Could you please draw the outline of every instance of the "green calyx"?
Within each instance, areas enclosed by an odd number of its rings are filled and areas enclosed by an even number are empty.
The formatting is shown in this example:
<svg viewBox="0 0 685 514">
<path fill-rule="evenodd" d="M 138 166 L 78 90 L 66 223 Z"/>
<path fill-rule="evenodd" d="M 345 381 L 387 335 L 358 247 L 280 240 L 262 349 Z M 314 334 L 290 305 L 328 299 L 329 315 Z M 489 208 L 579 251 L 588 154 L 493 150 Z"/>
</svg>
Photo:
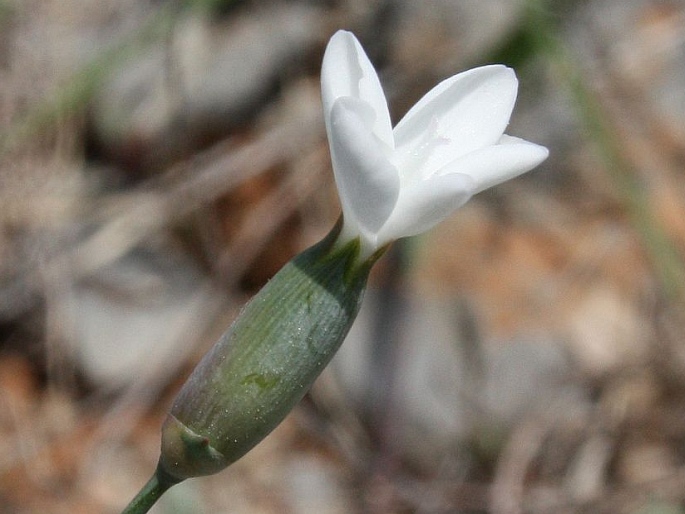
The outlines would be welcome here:
<svg viewBox="0 0 685 514">
<path fill-rule="evenodd" d="M 371 267 L 384 250 L 359 263 L 359 240 L 351 241 L 339 247 L 335 244 L 341 223 L 322 241 L 287 263 L 246 306 L 230 328 L 201 361 L 178 394 L 162 432 L 162 451 L 158 470 L 178 480 L 215 473 L 241 457 L 276 427 L 305 394 L 340 346 L 358 313 Z"/>
</svg>

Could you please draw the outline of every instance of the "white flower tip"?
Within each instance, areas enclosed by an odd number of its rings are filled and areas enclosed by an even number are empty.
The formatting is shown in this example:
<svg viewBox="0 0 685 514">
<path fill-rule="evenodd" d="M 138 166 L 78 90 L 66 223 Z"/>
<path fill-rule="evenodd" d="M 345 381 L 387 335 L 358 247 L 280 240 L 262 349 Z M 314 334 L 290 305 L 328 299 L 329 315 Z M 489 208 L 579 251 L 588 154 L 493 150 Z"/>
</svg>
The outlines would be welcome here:
<svg viewBox="0 0 685 514">
<path fill-rule="evenodd" d="M 532 169 L 542 163 L 549 155 L 549 151 L 547 147 L 513 136 L 504 133 L 499 140 L 499 145 L 525 145 L 525 148 L 529 155 L 531 166 Z"/>
<path fill-rule="evenodd" d="M 518 80 L 514 69 L 510 67 L 503 64 L 491 64 L 472 69 L 471 71 L 480 71 L 492 77 L 499 75 L 503 78 L 514 82 L 518 85 Z"/>
<path fill-rule="evenodd" d="M 544 161 L 550 153 L 546 147 L 532 143 L 522 139 L 504 135 L 498 144 L 467 155 L 456 161 L 446 168 L 442 173 L 455 171 L 467 174 L 473 178 L 476 186 L 472 194 L 474 194 L 514 178 L 533 169 Z"/>
<path fill-rule="evenodd" d="M 327 45 L 324 55 L 324 64 L 327 61 L 337 61 L 350 53 L 350 51 L 354 52 L 358 49 L 355 47 L 359 44 L 355 36 L 350 32 L 343 30 L 338 30 L 330 39 Z"/>
<path fill-rule="evenodd" d="M 376 119 L 376 113 L 372 106 L 360 99 L 352 97 L 339 97 L 333 104 L 331 111 L 331 123 L 333 126 L 340 124 L 340 120 L 351 113 L 358 117 L 371 132 Z"/>
<path fill-rule="evenodd" d="M 532 167 L 536 167 L 547 159 L 549 155 L 549 149 L 544 146 L 531 143 L 535 145 L 537 154 L 537 162 Z"/>
<path fill-rule="evenodd" d="M 529 157 L 529 161 L 528 165 L 530 166 L 529 170 L 533 169 L 539 165 L 547 159 L 549 155 L 549 149 L 546 147 L 535 143 L 527 142 L 528 146 Z"/>
<path fill-rule="evenodd" d="M 340 41 L 345 40 L 353 42 L 356 41 L 356 38 L 352 32 L 342 29 L 338 29 L 329 40 L 329 45 L 336 44 Z"/>
<path fill-rule="evenodd" d="M 374 111 L 375 120 L 372 126 L 373 133 L 387 145 L 392 146 L 393 142 L 391 121 L 384 93 L 377 75 L 376 71 L 358 40 L 351 32 L 339 30 L 332 37 L 325 51 L 321 73 L 322 99 L 326 121 L 327 130 L 330 130 L 329 118 L 333 105 L 338 98 L 345 97 L 350 97 L 362 100 L 370 105 Z"/>
</svg>

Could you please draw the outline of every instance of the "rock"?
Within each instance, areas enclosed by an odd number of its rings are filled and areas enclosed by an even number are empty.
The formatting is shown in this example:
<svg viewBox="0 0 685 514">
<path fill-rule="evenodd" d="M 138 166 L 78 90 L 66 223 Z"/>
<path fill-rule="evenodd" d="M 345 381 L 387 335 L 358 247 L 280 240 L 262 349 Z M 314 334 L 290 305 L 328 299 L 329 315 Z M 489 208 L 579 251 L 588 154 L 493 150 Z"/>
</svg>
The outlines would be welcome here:
<svg viewBox="0 0 685 514">
<path fill-rule="evenodd" d="M 189 259 L 167 248 L 160 251 L 135 250 L 119 260 L 100 270 L 94 275 L 79 281 L 71 287 L 63 301 L 67 303 L 71 317 L 74 352 L 81 369 L 95 383 L 114 388 L 135 382 L 143 376 L 158 373 L 160 369 L 174 370 L 187 356 L 214 316 L 225 303 L 217 292 L 208 285 L 208 280 Z"/>
<path fill-rule="evenodd" d="M 392 379 L 383 404 L 390 421 L 392 445 L 404 449 L 408 449 L 425 459 L 438 455 L 459 441 L 464 441 L 485 424 L 494 428 L 511 427 L 521 416 L 560 394 L 567 386 L 562 378 L 570 372 L 570 365 L 560 343 L 539 337 L 520 336 L 506 340 L 479 341 L 466 335 L 465 318 L 459 315 L 455 300 L 451 298 L 407 298 L 403 318 L 394 320 L 401 340 L 392 341 L 393 353 L 389 363 Z M 373 314 L 378 310 L 378 295 L 370 290 L 358 320 L 333 362 L 334 370 L 356 404 L 368 408 L 369 398 L 373 398 L 379 393 L 372 390 L 375 374 L 389 371 L 370 369 L 369 364 L 375 341 L 372 335 Z"/>
<path fill-rule="evenodd" d="M 245 123 L 254 112 L 266 102 L 287 69 L 305 56 L 312 45 L 320 40 L 320 13 L 316 8 L 297 4 L 280 4 L 218 21 L 190 14 L 181 15 L 174 28 L 171 42 L 160 41 L 126 63 L 94 100 L 92 115 L 95 137 L 101 150 L 129 168 L 154 167 L 176 157 L 186 155 L 206 143 Z"/>
</svg>

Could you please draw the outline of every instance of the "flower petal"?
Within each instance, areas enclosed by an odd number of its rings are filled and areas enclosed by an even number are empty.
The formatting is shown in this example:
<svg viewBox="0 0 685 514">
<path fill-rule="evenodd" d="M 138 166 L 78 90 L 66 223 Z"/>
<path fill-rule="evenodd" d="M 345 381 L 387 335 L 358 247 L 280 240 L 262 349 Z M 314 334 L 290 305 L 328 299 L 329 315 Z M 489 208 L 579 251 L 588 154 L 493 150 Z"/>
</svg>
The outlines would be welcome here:
<svg viewBox="0 0 685 514">
<path fill-rule="evenodd" d="M 424 177 L 458 157 L 487 146 L 497 143 L 508 124 L 517 94 L 517 80 L 514 71 L 502 65 L 490 65 L 463 72 L 443 81 L 430 91 L 407 113 L 394 130 L 395 144 L 400 154 L 415 160 L 419 154 Z"/>
<path fill-rule="evenodd" d="M 440 176 L 436 176 L 418 183 L 412 187 L 402 190 L 396 207 L 391 216 L 378 235 L 378 246 L 399 238 L 415 235 L 428 230 L 449 216 L 452 212 L 466 203 L 473 193 L 474 185 L 473 179 L 466 175 L 456 173 Z"/>
<path fill-rule="evenodd" d="M 332 109 L 336 100 L 341 97 L 352 97 L 360 99 L 371 105 L 376 114 L 372 129 L 374 134 L 389 146 L 393 146 L 392 126 L 386 99 L 376 71 L 359 42 L 352 33 L 342 30 L 335 33 L 330 40 L 324 54 L 321 74 L 322 98 L 327 129 L 330 138 L 330 118 Z"/>
<path fill-rule="evenodd" d="M 368 114 L 370 107 L 362 101 L 348 97 L 341 97 L 333 104 L 331 112 L 331 126 L 329 138 L 333 167 L 345 218 L 347 223 L 355 222 L 364 233 L 376 233 L 392 212 L 398 197 L 400 188 L 399 173 L 387 157 L 383 142 L 376 138 L 368 123 Z"/>
<path fill-rule="evenodd" d="M 453 173 L 466 174 L 473 179 L 475 188 L 473 194 L 474 194 L 513 178 L 534 168 L 546 159 L 549 153 L 548 148 L 514 137 L 503 135 L 500 144 L 491 146 L 468 154 L 454 161 L 440 170 L 437 174 L 448 176 Z"/>
</svg>

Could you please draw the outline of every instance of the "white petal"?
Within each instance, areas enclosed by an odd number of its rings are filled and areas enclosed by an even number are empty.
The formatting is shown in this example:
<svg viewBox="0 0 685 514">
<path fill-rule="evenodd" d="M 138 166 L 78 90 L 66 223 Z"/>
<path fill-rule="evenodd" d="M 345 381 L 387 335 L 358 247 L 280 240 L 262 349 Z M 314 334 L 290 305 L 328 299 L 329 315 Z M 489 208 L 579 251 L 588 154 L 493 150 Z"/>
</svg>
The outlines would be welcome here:
<svg viewBox="0 0 685 514">
<path fill-rule="evenodd" d="M 423 170 L 434 171 L 456 158 L 481 148 L 497 143 L 508 124 L 517 94 L 517 80 L 513 70 L 501 65 L 494 65 L 477 68 L 461 73 L 443 81 L 430 91 L 407 113 L 394 130 L 396 149 L 407 155 L 427 154 L 421 156 Z M 428 137 L 433 140 L 432 144 L 427 142 Z"/>
<path fill-rule="evenodd" d="M 517 138 L 504 135 L 500 144 L 473 152 L 454 161 L 439 171 L 440 175 L 453 173 L 466 174 L 473 179 L 475 186 L 474 194 L 513 178 L 534 168 L 546 159 L 549 153 L 545 147 Z"/>
<path fill-rule="evenodd" d="M 389 146 L 393 146 L 392 127 L 386 99 L 376 72 L 359 42 L 352 33 L 345 31 L 338 31 L 331 38 L 324 54 L 321 74 L 322 96 L 326 125 L 330 137 L 330 117 L 333 106 L 336 100 L 341 97 L 352 97 L 360 99 L 371 105 L 375 113 L 375 119 L 373 125 L 373 133 Z"/>
<path fill-rule="evenodd" d="M 517 137 L 506 134 L 503 134 L 500 139 L 499 138 L 498 144 L 533 144 L 528 141 Z"/>
<path fill-rule="evenodd" d="M 361 231 L 375 233 L 384 223 L 392 211 L 398 198 L 400 186 L 399 175 L 396 168 L 387 158 L 384 143 L 375 137 L 365 119 L 369 106 L 362 101 L 347 97 L 342 97 L 333 104 L 331 115 L 330 147 L 335 177 L 339 192 L 345 218 L 347 223 L 356 222 Z"/>
<path fill-rule="evenodd" d="M 418 234 L 428 230 L 449 216 L 452 212 L 466 203 L 473 193 L 474 183 L 470 176 L 459 174 L 449 174 L 430 178 L 402 191 L 396 207 L 391 216 L 378 235 L 378 246 L 382 245 L 393 240 Z"/>
</svg>

